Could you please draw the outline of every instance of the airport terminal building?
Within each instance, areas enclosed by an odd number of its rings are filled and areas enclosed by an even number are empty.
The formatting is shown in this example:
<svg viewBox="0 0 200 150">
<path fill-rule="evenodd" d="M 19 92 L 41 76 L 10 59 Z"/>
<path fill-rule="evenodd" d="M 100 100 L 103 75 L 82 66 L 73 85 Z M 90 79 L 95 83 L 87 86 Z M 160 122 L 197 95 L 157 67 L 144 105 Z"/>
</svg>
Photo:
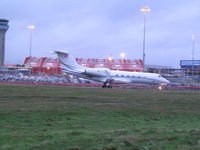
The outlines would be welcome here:
<svg viewBox="0 0 200 150">
<path fill-rule="evenodd" d="M 132 71 L 139 72 L 143 70 L 143 64 L 142 60 L 121 59 L 111 59 L 113 60 L 105 59 L 86 58 L 76 58 L 76 61 L 81 65 L 85 67 L 94 68 L 108 68 L 112 70 L 127 71 Z M 54 58 L 43 57 L 37 58 L 39 57 L 26 57 L 23 65 L 30 68 L 33 73 L 37 73 L 56 74 L 61 74 L 61 66 L 59 60 Z"/>
<path fill-rule="evenodd" d="M 185 70 L 185 73 L 189 75 L 200 75 L 200 60 L 180 60 L 180 65 L 181 69 Z"/>
</svg>

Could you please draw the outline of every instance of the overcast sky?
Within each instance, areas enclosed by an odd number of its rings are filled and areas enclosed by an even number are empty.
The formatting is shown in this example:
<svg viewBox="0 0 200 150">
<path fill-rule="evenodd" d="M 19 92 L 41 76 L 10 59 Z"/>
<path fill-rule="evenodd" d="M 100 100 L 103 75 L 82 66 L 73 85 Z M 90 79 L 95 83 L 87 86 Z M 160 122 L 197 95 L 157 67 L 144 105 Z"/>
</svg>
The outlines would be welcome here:
<svg viewBox="0 0 200 150">
<path fill-rule="evenodd" d="M 9 29 L 6 35 L 6 63 L 19 63 L 23 62 L 24 58 L 29 55 L 30 30 L 26 27 L 31 24 L 35 25 L 33 32 L 32 55 L 38 57 L 56 57 L 48 52 L 54 50 L 65 50 L 71 52 L 73 56 L 77 57 L 92 58 L 106 58 L 111 55 L 115 58 L 119 58 L 121 52 L 126 53 L 126 58 L 133 59 L 142 59 L 143 25 L 143 15 L 140 11 L 140 8 L 147 6 L 151 8 L 151 12 L 147 14 L 146 35 L 146 63 L 153 65 L 164 65 L 168 66 L 179 67 L 179 63 L 181 59 L 191 59 L 192 55 L 192 33 L 200 35 L 200 0 L 27 0 L 0 0 L 0 18 L 9 20 Z M 195 58 L 200 60 L 200 40 L 199 37 L 195 40 Z"/>
</svg>

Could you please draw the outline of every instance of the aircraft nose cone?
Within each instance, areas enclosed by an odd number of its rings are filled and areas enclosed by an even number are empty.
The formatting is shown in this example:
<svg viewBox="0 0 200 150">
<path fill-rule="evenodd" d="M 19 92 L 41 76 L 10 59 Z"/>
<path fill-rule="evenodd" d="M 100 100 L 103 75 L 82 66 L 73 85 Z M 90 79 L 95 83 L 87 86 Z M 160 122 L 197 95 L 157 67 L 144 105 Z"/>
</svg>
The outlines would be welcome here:
<svg viewBox="0 0 200 150">
<path fill-rule="evenodd" d="M 164 78 L 163 79 L 163 83 L 170 83 L 170 81 Z"/>
</svg>

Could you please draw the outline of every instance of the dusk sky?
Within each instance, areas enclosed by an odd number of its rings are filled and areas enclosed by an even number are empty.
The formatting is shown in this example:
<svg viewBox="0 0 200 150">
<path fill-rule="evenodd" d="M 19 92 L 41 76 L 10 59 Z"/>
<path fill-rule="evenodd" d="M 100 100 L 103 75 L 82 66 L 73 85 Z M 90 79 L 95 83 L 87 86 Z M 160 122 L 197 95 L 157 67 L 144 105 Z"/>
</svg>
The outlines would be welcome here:
<svg viewBox="0 0 200 150">
<path fill-rule="evenodd" d="M 115 58 L 120 58 L 120 52 L 126 53 L 126 58 L 131 59 L 142 59 L 143 25 L 143 15 L 139 10 L 146 5 L 152 10 L 147 14 L 146 35 L 146 63 L 153 65 L 161 65 L 179 67 L 179 63 L 181 59 L 191 59 L 192 55 L 192 33 L 200 35 L 200 0 L 27 0 L 0 0 L 0 19 L 9 19 L 9 29 L 6 35 L 6 63 L 22 63 L 25 57 L 29 55 L 30 30 L 26 27 L 32 24 L 36 26 L 33 31 L 32 52 L 32 56 L 41 57 L 57 57 L 48 51 L 59 50 L 69 51 L 74 57 L 93 58 L 107 58 L 111 55 Z M 195 59 L 200 59 L 200 37 L 195 38 Z"/>
</svg>

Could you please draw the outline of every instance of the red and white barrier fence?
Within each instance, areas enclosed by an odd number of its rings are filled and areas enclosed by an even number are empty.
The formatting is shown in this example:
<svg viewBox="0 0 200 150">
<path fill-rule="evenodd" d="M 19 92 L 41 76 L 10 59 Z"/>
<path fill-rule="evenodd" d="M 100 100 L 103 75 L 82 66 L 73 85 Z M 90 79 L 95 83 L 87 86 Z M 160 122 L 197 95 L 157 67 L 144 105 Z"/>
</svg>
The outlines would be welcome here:
<svg viewBox="0 0 200 150">
<path fill-rule="evenodd" d="M 194 90 L 200 90 L 200 86 L 172 86 L 168 85 L 164 86 L 152 85 L 145 85 L 129 84 L 114 84 L 113 87 L 118 88 L 138 88 L 143 89 L 141 88 L 148 89 L 155 89 L 172 90 L 183 90 L 187 89 Z M 102 84 L 88 83 L 38 83 L 34 82 L 36 83 L 30 82 L 0 82 L 1 83 L 8 84 L 12 84 L 29 85 L 39 85 L 56 86 L 69 86 L 86 87 L 102 87 Z"/>
</svg>

